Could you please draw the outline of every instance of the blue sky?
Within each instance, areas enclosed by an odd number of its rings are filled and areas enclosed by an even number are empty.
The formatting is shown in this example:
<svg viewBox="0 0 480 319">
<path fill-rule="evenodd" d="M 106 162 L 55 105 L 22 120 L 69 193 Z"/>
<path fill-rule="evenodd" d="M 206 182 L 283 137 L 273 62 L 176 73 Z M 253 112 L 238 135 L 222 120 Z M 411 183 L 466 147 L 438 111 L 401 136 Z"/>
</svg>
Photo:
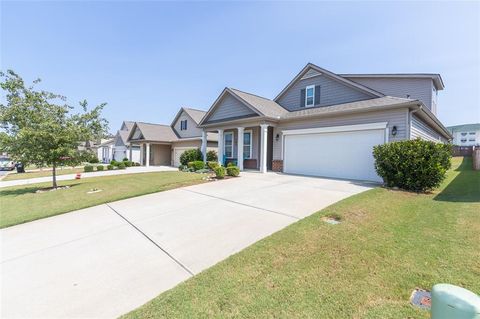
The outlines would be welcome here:
<svg viewBox="0 0 480 319">
<path fill-rule="evenodd" d="M 480 24 L 480 6 L 478 2 L 244 2 L 126 2 L 122 1 L 48 2 L 15 2 L 1 1 L 1 70 L 13 69 L 29 81 L 39 77 L 43 80 L 42 88 L 67 96 L 72 105 L 85 98 L 92 104 L 108 102 L 104 115 L 110 122 L 111 131 L 115 133 L 124 119 L 169 124 L 181 105 L 207 110 L 226 85 L 267 97 L 273 98 L 308 61 L 337 73 L 369 73 L 410 72 L 441 73 L 447 88 L 439 94 L 439 117 L 445 125 L 480 122 Z"/>
</svg>

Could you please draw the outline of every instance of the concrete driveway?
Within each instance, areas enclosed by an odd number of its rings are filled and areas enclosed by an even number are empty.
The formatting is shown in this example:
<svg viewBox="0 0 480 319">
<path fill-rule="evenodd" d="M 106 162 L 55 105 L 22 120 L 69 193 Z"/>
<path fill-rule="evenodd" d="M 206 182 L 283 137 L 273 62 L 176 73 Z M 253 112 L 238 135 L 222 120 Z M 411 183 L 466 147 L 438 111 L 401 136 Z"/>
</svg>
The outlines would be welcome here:
<svg viewBox="0 0 480 319">
<path fill-rule="evenodd" d="M 242 177 L 199 185 L 148 195 L 102 205 L 1 230 L 1 318 L 21 317 L 36 318 L 113 318 L 132 310 L 181 282 L 263 238 L 335 202 L 368 189 L 374 185 L 346 181 L 275 174 L 242 173 Z"/>
</svg>

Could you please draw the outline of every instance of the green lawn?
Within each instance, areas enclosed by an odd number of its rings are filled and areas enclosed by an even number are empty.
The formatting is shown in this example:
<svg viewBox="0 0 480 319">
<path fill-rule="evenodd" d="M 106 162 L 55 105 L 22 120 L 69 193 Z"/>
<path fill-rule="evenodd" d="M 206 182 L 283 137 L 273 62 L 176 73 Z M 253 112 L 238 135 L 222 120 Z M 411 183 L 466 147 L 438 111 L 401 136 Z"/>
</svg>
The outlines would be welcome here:
<svg viewBox="0 0 480 319">
<path fill-rule="evenodd" d="M 13 171 L 3 178 L 2 181 L 16 180 L 34 178 L 41 177 L 45 177 L 52 176 L 52 172 L 49 168 L 45 170 L 39 171 L 27 171 L 24 173 L 16 173 L 16 171 Z M 77 172 L 83 173 L 84 169 L 82 168 L 65 168 L 61 169 L 57 169 L 56 174 L 57 172 L 57 176 L 60 175 L 72 174 L 79 173 Z"/>
<path fill-rule="evenodd" d="M 429 311 L 414 309 L 409 303 L 409 297 L 414 287 L 431 288 L 434 283 L 445 282 L 460 285 L 480 294 L 480 172 L 471 171 L 471 159 L 455 158 L 447 179 L 439 190 L 427 195 L 377 188 L 341 201 L 272 235 L 157 297 L 145 305 L 126 315 L 125 318 L 362 318 L 429 318 Z M 329 225 L 321 220 L 322 215 L 340 215 L 343 222 L 338 225 Z"/>
<path fill-rule="evenodd" d="M 41 193 L 35 193 L 38 188 L 51 186 L 51 183 L 25 185 L 0 189 L 0 228 L 6 227 L 67 212 L 104 203 L 127 198 L 203 182 L 203 174 L 187 173 L 175 171 L 171 172 L 162 172 L 96 177 L 85 179 L 65 181 L 60 181 L 59 186 L 70 185 L 70 189 Z M 102 189 L 102 192 L 91 194 L 86 193 L 94 188 Z"/>
</svg>

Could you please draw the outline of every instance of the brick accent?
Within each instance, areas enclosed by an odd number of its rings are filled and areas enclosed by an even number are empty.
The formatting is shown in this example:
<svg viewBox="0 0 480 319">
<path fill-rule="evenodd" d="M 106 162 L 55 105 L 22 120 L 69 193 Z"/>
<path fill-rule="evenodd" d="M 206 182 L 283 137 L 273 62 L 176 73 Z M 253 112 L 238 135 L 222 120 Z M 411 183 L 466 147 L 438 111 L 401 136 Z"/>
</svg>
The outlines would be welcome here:
<svg viewBox="0 0 480 319">
<path fill-rule="evenodd" d="M 283 172 L 283 160 L 273 160 L 272 163 L 272 171 L 279 172 Z"/>
</svg>

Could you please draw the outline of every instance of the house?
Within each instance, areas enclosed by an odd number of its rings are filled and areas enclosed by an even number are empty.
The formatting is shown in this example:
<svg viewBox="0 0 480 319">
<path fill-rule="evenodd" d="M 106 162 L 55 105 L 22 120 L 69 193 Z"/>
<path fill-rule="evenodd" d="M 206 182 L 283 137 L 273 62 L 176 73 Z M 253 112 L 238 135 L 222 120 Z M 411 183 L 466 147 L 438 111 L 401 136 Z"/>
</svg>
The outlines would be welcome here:
<svg viewBox="0 0 480 319">
<path fill-rule="evenodd" d="M 241 169 L 254 169 L 264 172 L 270 170 L 296 174 L 360 180 L 382 181 L 375 171 L 372 150 L 373 146 L 387 142 L 419 138 L 439 142 L 447 142 L 451 137 L 449 132 L 436 117 L 437 107 L 437 91 L 445 89 L 440 74 L 336 74 L 313 64 L 309 63 L 272 99 L 226 87 L 218 97 L 198 125 L 205 133 L 218 132 L 218 156 L 221 163 L 235 161 Z"/>
<path fill-rule="evenodd" d="M 480 145 L 480 123 L 476 123 L 472 124 L 466 124 L 454 126 L 447 127 L 453 136 L 453 144 L 459 146 L 475 146 Z"/>
<path fill-rule="evenodd" d="M 140 162 L 140 146 L 132 144 L 128 142 L 128 138 L 130 131 L 133 127 L 135 122 L 131 121 L 124 121 L 120 129 L 117 133 L 114 138 L 114 143 L 112 153 L 113 151 L 113 159 L 117 161 L 121 161 L 125 158 L 127 158 L 131 161 L 136 162 Z"/>
<path fill-rule="evenodd" d="M 182 107 L 179 111 L 170 125 L 156 124 L 140 122 L 135 122 L 128 136 L 127 141 L 140 146 L 140 164 L 146 166 L 157 165 L 180 166 L 180 155 L 186 150 L 200 148 L 202 144 L 202 130 L 198 128 L 198 124 L 205 114 L 205 111 L 190 108 Z M 205 145 L 206 149 L 216 150 L 217 146 L 217 133 L 209 133 L 204 136 Z"/>
<path fill-rule="evenodd" d="M 97 148 L 97 155 L 99 162 L 104 163 L 109 163 L 112 159 L 113 161 L 113 157 L 114 151 L 113 153 L 114 143 L 114 138 L 108 138 L 106 139 L 101 139 L 100 143 Z"/>
</svg>

